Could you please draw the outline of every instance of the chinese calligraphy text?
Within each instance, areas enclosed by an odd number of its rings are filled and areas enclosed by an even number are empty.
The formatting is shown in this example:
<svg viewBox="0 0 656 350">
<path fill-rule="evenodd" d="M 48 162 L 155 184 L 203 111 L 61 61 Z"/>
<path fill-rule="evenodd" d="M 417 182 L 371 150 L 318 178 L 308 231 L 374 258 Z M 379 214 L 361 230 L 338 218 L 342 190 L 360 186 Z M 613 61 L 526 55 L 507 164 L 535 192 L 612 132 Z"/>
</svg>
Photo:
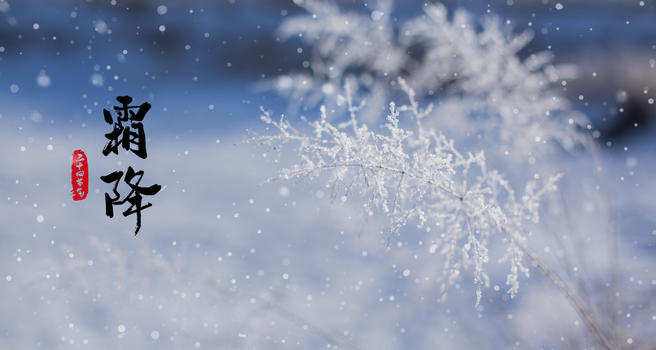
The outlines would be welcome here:
<svg viewBox="0 0 656 350">
<path fill-rule="evenodd" d="M 142 122 L 146 114 L 152 106 L 148 103 L 144 103 L 139 106 L 128 106 L 132 101 L 131 96 L 119 96 L 115 99 L 123 105 L 112 107 L 118 115 L 115 122 L 110 112 L 106 109 L 103 110 L 104 115 L 104 119 L 109 125 L 113 124 L 113 130 L 104 136 L 109 140 L 103 150 L 103 155 L 107 156 L 111 152 L 118 154 L 118 150 L 119 146 L 125 150 L 134 152 L 136 155 L 143 159 L 147 158 L 146 141 L 145 133 Z M 137 109 L 136 114 L 133 109 Z M 129 122 L 129 126 L 124 124 Z"/>
<path fill-rule="evenodd" d="M 119 147 L 132 152 L 142 159 L 147 158 L 146 139 L 142 122 L 151 105 L 147 102 L 137 106 L 129 106 L 133 99 L 129 96 L 119 96 L 115 99 L 122 105 L 112 107 L 117 115 L 115 120 L 107 109 L 103 110 L 105 122 L 113 126 L 113 130 L 104 136 L 109 140 L 102 152 L 105 157 L 111 153 L 118 154 Z M 114 215 L 114 206 L 127 203 L 131 205 L 122 213 L 124 217 L 136 213 L 136 221 L 135 236 L 141 228 L 141 211 L 152 206 L 152 203 L 142 204 L 143 196 L 153 196 L 161 190 L 161 186 L 157 184 L 149 186 L 139 186 L 144 174 L 143 170 L 136 171 L 129 165 L 124 177 L 124 171 L 116 171 L 100 177 L 103 182 L 114 184 L 112 191 L 113 195 L 105 192 L 105 214 L 112 219 Z M 129 187 L 130 191 L 127 196 L 121 198 L 118 188 L 121 178 Z"/>
</svg>

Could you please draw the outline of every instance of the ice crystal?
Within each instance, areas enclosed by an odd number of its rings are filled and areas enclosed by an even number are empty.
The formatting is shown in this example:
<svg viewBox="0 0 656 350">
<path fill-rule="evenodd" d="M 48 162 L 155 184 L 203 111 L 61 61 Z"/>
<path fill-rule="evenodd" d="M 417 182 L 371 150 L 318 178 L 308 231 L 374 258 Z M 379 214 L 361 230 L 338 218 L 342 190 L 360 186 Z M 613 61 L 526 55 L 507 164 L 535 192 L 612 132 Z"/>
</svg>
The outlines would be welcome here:
<svg viewBox="0 0 656 350">
<path fill-rule="evenodd" d="M 358 115 L 365 103 L 355 105 L 347 87 L 345 99 L 349 120 L 336 125 L 329 121 L 327 109 L 322 105 L 320 119 L 307 122 L 311 131 L 296 128 L 285 117 L 275 120 L 268 111 L 262 109 L 262 120 L 273 127 L 277 133 L 259 138 L 263 143 L 278 147 L 284 144 L 294 144 L 298 153 L 298 162 L 282 170 L 279 177 L 286 179 L 303 178 L 316 179 L 327 175 L 327 186 L 334 192 L 358 192 L 366 199 L 365 212 L 381 212 L 389 217 L 389 235 L 401 234 L 399 230 L 412 221 L 420 229 L 431 228 L 428 239 L 434 243 L 431 249 L 440 253 L 444 260 L 441 270 L 441 289 L 445 298 L 447 287 L 460 279 L 464 270 L 472 270 L 478 303 L 480 299 L 482 287 L 488 287 L 490 283 L 485 267 L 489 263 L 488 244 L 491 239 L 498 239 L 506 244 L 506 254 L 499 259 L 508 263 L 511 269 L 507 276 L 508 293 L 513 296 L 518 292 L 520 274 L 528 275 L 528 269 L 523 264 L 523 248 L 525 237 L 521 229 L 524 222 L 539 219 L 539 201 L 543 194 L 553 189 L 559 175 L 553 176 L 542 184 L 531 182 L 526 185 L 525 193 L 518 200 L 513 189 L 498 171 L 487 169 L 484 152 L 462 153 L 455 147 L 454 142 L 435 130 L 424 126 L 424 119 L 432 113 L 432 105 L 422 110 L 415 98 L 415 93 L 400 79 L 400 84 L 407 95 L 408 103 L 398 106 L 391 102 L 382 132 L 376 132 L 360 121 Z M 401 127 L 401 115 L 412 125 L 408 128 Z"/>
</svg>

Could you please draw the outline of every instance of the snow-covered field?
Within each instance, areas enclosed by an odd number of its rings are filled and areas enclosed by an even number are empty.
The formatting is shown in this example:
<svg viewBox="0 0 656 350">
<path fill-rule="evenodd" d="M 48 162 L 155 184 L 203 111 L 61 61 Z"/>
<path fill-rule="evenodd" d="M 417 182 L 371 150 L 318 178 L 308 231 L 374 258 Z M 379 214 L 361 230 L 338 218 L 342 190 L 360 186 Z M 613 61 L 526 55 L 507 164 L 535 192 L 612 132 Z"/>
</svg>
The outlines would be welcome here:
<svg viewBox="0 0 656 350">
<path fill-rule="evenodd" d="M 277 169 L 264 149 L 240 143 L 248 134 L 202 132 L 192 135 L 151 133 L 149 159 L 143 162 L 146 178 L 165 186 L 151 201 L 155 205 L 143 212 L 143 229 L 137 237 L 132 236 L 134 217 L 108 219 L 104 214 L 104 188 L 97 176 L 135 160 L 111 161 L 100 154 L 102 129 L 80 128 L 68 133 L 2 113 L 2 231 L 0 248 L 2 295 L 0 326 L 4 348 L 63 348 L 86 345 L 92 348 L 288 348 L 323 348 L 329 344 L 364 349 L 434 348 L 436 343 L 450 348 L 511 347 L 522 348 L 583 346 L 584 327 L 556 289 L 533 267 L 531 279 L 522 279 L 518 297 L 509 301 L 504 283 L 505 266 L 491 261 L 492 287 L 483 290 L 483 303 L 476 308 L 470 274 L 450 290 L 447 302 L 438 303 L 441 259 L 430 251 L 430 245 L 408 228 L 389 248 L 380 230 L 387 222 L 379 217 L 363 218 L 357 197 L 342 203 L 318 186 L 304 182 L 265 182 Z M 656 312 L 653 297 L 656 281 L 653 270 L 655 241 L 653 164 L 650 147 L 608 155 L 604 159 L 619 235 L 619 322 L 627 336 L 647 341 L 653 332 Z M 582 263 L 579 274 L 591 284 L 590 294 L 603 308 L 604 276 L 608 262 L 604 224 L 595 225 L 574 218 L 580 232 L 576 246 L 582 250 L 569 253 Z M 71 201 L 69 165 L 71 150 L 82 147 L 88 154 L 92 178 L 90 195 L 82 202 Z M 548 237 L 533 235 L 528 242 L 558 268 L 557 245 Z M 564 164 L 563 190 L 578 188 L 579 161 L 579 156 Z M 568 202 L 573 214 L 601 210 L 597 203 L 575 197 Z"/>
</svg>

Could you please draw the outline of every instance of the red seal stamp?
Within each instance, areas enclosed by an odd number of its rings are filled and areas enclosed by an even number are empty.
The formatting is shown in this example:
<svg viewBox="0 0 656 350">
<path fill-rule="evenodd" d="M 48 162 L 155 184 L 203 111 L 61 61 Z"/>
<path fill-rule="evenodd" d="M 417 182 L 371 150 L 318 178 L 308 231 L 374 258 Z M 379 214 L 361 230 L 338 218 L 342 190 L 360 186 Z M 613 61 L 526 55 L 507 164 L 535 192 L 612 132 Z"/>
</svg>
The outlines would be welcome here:
<svg viewBox="0 0 656 350">
<path fill-rule="evenodd" d="M 81 150 L 76 150 L 73 152 L 72 163 L 72 168 L 71 173 L 72 177 L 72 190 L 73 200 L 77 201 L 85 199 L 87 195 L 89 186 L 88 162 L 85 153 Z"/>
</svg>

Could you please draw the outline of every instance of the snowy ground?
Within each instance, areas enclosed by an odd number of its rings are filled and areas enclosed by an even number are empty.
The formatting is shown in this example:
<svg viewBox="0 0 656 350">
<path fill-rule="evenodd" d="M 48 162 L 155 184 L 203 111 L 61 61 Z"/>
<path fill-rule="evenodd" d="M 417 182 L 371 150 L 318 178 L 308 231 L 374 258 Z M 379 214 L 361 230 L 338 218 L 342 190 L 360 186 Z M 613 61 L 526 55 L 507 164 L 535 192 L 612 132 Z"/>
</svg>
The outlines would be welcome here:
<svg viewBox="0 0 656 350">
<path fill-rule="evenodd" d="M 341 204 L 312 183 L 263 182 L 278 169 L 272 162 L 277 154 L 240 142 L 249 136 L 246 132 L 197 131 L 192 134 L 157 131 L 149 134 L 149 158 L 143 161 L 121 155 L 120 161 L 101 155 L 103 126 L 74 127 L 67 132 L 44 121 L 21 120 L 20 114 L 3 112 L 2 124 L 2 231 L 0 247 L 2 295 L 0 326 L 3 348 L 64 348 L 87 345 L 92 348 L 288 348 L 323 348 L 329 344 L 366 349 L 433 348 L 436 343 L 449 347 L 478 348 L 487 344 L 515 348 L 564 347 L 582 341 L 583 326 L 556 290 L 534 269 L 532 278 L 522 281 L 519 297 L 510 301 L 504 291 L 503 266 L 493 270 L 493 287 L 484 291 L 484 302 L 476 309 L 469 276 L 464 276 L 461 287 L 451 288 L 447 302 L 439 304 L 439 257 L 430 253 L 425 237 L 408 230 L 389 251 L 379 231 L 382 218 L 362 218 L 357 198 Z M 620 242 L 622 321 L 627 335 L 647 341 L 655 326 L 656 307 L 652 298 L 656 282 L 653 270 L 655 231 L 652 172 L 651 147 L 642 147 L 627 154 L 620 152 L 605 155 L 612 203 L 616 209 Z M 144 183 L 157 182 L 166 188 L 152 199 L 154 206 L 144 212 L 142 232 L 136 237 L 131 234 L 135 217 L 104 217 L 103 195 L 109 189 L 96 177 L 129 164 L 145 169 Z M 606 274 L 605 235 L 578 221 L 583 233 L 582 257 L 587 276 Z M 89 157 L 92 193 L 81 203 L 70 199 L 69 157 L 73 149 L 83 148 Z M 558 262 L 546 247 L 553 243 L 534 234 L 531 244 L 556 266 Z M 573 213 L 599 210 L 598 203 L 572 200 Z M 563 170 L 575 177 L 587 169 L 577 169 L 582 159 L 573 159 Z M 595 286 L 593 297 L 603 294 L 603 286 Z M 565 178 L 563 187 L 578 187 Z M 263 127 L 254 121 L 252 129 Z"/>
</svg>

